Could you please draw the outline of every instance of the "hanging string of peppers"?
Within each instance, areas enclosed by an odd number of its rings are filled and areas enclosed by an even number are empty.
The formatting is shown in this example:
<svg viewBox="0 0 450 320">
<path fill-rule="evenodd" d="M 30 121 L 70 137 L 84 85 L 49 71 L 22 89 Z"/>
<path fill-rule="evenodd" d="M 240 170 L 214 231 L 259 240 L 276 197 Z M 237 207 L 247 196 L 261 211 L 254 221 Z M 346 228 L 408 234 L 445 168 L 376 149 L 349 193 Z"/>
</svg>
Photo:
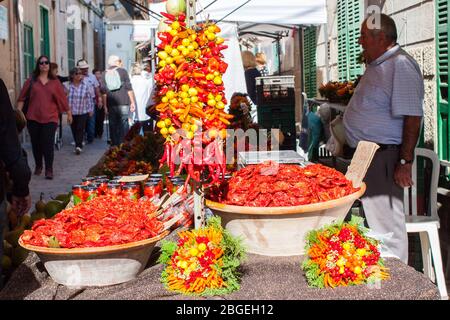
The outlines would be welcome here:
<svg viewBox="0 0 450 320">
<path fill-rule="evenodd" d="M 156 123 L 160 133 L 166 138 L 164 156 L 159 162 L 168 164 L 172 176 L 186 169 L 188 176 L 187 183 L 191 178 L 200 183 L 202 172 L 207 168 L 209 172 L 208 180 L 215 182 L 224 176 L 226 167 L 223 149 L 223 141 L 226 137 L 226 129 L 233 116 L 223 111 L 227 102 L 225 97 L 222 76 L 229 66 L 223 60 L 223 54 L 220 52 L 228 47 L 224 43 L 224 39 L 216 35 L 221 31 L 219 27 L 212 23 L 205 23 L 197 26 L 196 30 L 186 27 L 185 15 L 181 14 L 177 16 L 164 13 L 160 13 L 166 18 L 165 22 L 167 26 L 164 31 L 158 32 L 158 38 L 162 41 L 158 46 L 158 69 L 154 79 L 158 87 L 156 109 L 159 113 L 160 120 Z M 178 155 L 180 164 L 176 171 L 175 159 Z"/>
</svg>

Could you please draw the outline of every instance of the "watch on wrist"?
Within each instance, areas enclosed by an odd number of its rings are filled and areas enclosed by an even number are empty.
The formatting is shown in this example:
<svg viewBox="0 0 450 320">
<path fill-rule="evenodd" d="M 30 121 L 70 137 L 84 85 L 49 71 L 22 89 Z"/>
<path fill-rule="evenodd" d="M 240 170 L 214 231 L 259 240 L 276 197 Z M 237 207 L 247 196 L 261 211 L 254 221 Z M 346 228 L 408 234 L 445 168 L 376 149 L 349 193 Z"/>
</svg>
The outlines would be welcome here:
<svg viewBox="0 0 450 320">
<path fill-rule="evenodd" d="M 409 164 L 413 163 L 413 160 L 406 160 L 402 158 L 403 159 L 400 159 L 399 163 L 402 165 Z"/>
</svg>

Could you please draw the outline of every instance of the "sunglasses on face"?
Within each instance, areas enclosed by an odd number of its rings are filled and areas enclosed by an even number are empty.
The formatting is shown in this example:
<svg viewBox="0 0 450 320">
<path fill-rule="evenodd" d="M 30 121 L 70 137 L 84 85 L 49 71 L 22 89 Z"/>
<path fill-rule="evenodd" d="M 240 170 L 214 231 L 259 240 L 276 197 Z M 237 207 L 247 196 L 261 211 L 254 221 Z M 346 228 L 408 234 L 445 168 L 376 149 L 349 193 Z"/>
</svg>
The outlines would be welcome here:
<svg viewBox="0 0 450 320">
<path fill-rule="evenodd" d="M 39 65 L 48 65 L 49 63 L 49 61 L 41 61 L 40 60 Z"/>
</svg>

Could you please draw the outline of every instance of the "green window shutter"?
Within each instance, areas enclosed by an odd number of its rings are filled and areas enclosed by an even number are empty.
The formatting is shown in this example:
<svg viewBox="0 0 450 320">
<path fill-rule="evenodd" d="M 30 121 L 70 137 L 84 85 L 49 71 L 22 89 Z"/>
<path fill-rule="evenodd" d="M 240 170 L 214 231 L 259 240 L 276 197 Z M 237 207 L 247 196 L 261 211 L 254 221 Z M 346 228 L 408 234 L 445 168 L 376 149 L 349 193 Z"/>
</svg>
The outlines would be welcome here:
<svg viewBox="0 0 450 320">
<path fill-rule="evenodd" d="M 362 21 L 361 17 L 362 7 L 360 0 L 338 0 L 337 5 L 338 40 L 338 73 L 339 81 L 352 80 L 356 79 L 358 75 L 363 73 L 362 65 L 358 64 L 358 57 L 361 51 L 361 46 L 357 43 L 360 35 L 360 29 Z"/>
<path fill-rule="evenodd" d="M 437 85 L 438 91 L 437 95 L 438 113 L 438 154 L 442 160 L 450 161 L 450 140 L 449 121 L 448 86 L 449 64 L 449 35 L 450 37 L 448 18 L 449 18 L 450 0 L 436 0 L 436 32 L 437 74 Z"/>
<path fill-rule="evenodd" d="M 34 65 L 34 47 L 33 34 L 33 30 L 32 26 L 24 25 L 24 42 L 23 46 L 24 54 L 24 74 L 25 78 L 29 77 L 33 71 Z"/>
<path fill-rule="evenodd" d="M 316 61 L 317 39 L 317 27 L 309 27 L 305 29 L 304 36 L 304 71 L 305 91 L 308 97 L 315 97 L 317 90 L 317 78 Z"/>
<path fill-rule="evenodd" d="M 75 30 L 72 28 L 68 28 L 67 31 L 67 37 L 68 57 L 68 65 L 69 71 L 73 68 L 75 67 L 75 39 L 74 41 L 75 36 L 75 34 L 74 36 Z"/>
<path fill-rule="evenodd" d="M 49 59 L 51 59 L 50 54 L 50 42 L 49 21 L 49 13 L 47 9 L 43 7 L 40 7 L 40 51 L 41 55 L 45 55 L 49 57 Z"/>
</svg>

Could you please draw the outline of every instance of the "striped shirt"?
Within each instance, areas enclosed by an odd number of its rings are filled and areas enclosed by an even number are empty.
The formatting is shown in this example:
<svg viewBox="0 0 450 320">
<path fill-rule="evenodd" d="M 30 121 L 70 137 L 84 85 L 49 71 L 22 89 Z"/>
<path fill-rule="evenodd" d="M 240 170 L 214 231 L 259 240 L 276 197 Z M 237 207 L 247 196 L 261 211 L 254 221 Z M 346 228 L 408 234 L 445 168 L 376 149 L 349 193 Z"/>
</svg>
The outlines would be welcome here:
<svg viewBox="0 0 450 320">
<path fill-rule="evenodd" d="M 381 144 L 401 144 L 402 140 L 404 116 L 423 116 L 424 83 L 421 71 L 416 61 L 402 49 L 397 44 L 377 59 L 366 66 L 366 70 L 359 83 L 345 111 L 343 122 L 345 127 L 347 143 L 351 147 L 355 148 L 360 140 L 369 141 Z"/>
<path fill-rule="evenodd" d="M 93 112 L 94 108 L 94 101 L 93 99 L 95 96 L 89 86 L 84 82 L 79 82 L 81 83 L 77 86 L 70 82 L 69 89 L 69 95 L 68 93 L 69 104 L 73 115 L 80 115 L 88 113 Z"/>
</svg>

